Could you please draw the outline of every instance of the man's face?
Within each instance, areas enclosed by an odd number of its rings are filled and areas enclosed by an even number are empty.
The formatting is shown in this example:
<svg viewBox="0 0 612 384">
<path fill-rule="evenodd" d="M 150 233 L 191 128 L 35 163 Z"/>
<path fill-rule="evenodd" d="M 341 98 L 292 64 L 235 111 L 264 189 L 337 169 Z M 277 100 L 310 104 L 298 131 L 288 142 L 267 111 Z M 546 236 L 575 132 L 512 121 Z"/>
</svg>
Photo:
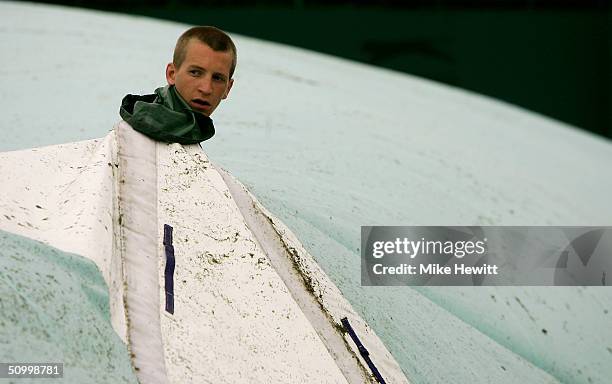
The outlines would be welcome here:
<svg viewBox="0 0 612 384">
<path fill-rule="evenodd" d="M 185 59 L 178 69 L 172 62 L 168 64 L 166 70 L 166 76 L 168 84 L 175 85 L 176 89 L 182 98 L 195 110 L 210 116 L 222 100 L 226 98 L 233 84 L 233 79 L 228 78 L 232 62 L 232 52 L 216 52 L 206 44 L 196 39 L 192 39 L 187 43 Z"/>
</svg>

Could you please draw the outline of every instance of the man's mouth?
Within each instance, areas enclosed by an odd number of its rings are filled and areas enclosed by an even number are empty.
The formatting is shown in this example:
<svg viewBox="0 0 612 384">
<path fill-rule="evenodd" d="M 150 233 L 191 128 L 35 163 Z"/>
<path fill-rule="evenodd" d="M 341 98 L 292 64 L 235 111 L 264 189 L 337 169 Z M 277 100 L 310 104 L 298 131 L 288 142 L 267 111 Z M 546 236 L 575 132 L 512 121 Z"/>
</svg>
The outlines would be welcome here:
<svg viewBox="0 0 612 384">
<path fill-rule="evenodd" d="M 192 99 L 192 104 L 197 107 L 204 108 L 208 108 L 212 105 L 207 101 L 202 99 Z"/>
</svg>

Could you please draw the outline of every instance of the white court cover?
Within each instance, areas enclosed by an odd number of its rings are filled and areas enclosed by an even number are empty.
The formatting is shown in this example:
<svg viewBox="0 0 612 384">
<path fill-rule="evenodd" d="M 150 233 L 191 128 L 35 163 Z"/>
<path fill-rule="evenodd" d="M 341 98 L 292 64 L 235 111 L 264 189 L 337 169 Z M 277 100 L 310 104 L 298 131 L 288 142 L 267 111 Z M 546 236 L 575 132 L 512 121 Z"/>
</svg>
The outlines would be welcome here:
<svg viewBox="0 0 612 384">
<path fill-rule="evenodd" d="M 306 383 L 373 383 L 370 371 L 350 337 L 343 329 L 340 320 L 347 317 L 382 374 L 393 383 L 408 382 L 393 357 L 288 229 L 265 209 L 231 175 L 216 171 L 198 145 L 187 146 L 154 142 L 122 122 L 103 139 L 4 153 L 0 157 L 0 168 L 5 182 L 12 186 L 0 198 L 0 209 L 4 216 L 0 228 L 93 260 L 109 286 L 110 316 L 114 329 L 126 344 L 137 377 L 141 383 Z M 166 310 L 164 224 L 172 227 L 175 264 L 172 314 Z M 66 365 L 67 378 L 79 362 L 68 361 Z M 35 182 L 31 175 L 45 175 Z"/>
</svg>

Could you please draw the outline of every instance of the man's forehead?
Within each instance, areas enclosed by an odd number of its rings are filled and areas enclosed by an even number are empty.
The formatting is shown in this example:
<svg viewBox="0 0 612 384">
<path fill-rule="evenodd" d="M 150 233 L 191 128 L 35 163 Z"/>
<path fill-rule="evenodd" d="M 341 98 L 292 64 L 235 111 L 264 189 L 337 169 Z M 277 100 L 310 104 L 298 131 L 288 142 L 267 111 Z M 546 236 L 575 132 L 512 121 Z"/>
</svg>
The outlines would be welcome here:
<svg viewBox="0 0 612 384">
<path fill-rule="evenodd" d="M 224 73 L 229 74 L 233 59 L 231 51 L 215 51 L 207 44 L 197 39 L 191 38 L 186 47 L 186 52 L 184 64 L 191 66 L 195 66 L 206 69 L 217 71 Z"/>
</svg>

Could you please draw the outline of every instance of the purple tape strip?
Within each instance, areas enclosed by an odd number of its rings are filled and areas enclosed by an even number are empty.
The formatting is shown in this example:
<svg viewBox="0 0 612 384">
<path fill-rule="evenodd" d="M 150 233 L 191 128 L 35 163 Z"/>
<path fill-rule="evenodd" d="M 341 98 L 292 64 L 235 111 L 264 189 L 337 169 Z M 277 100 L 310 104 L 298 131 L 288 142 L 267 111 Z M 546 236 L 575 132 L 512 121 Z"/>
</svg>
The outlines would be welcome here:
<svg viewBox="0 0 612 384">
<path fill-rule="evenodd" d="M 164 235 L 163 244 L 165 249 L 166 261 L 165 271 L 164 275 L 165 279 L 165 298 L 166 303 L 165 307 L 166 311 L 172 314 L 174 313 L 174 290 L 173 277 L 175 266 L 174 248 L 172 242 L 172 233 L 173 229 L 169 224 L 164 224 Z"/>
</svg>

